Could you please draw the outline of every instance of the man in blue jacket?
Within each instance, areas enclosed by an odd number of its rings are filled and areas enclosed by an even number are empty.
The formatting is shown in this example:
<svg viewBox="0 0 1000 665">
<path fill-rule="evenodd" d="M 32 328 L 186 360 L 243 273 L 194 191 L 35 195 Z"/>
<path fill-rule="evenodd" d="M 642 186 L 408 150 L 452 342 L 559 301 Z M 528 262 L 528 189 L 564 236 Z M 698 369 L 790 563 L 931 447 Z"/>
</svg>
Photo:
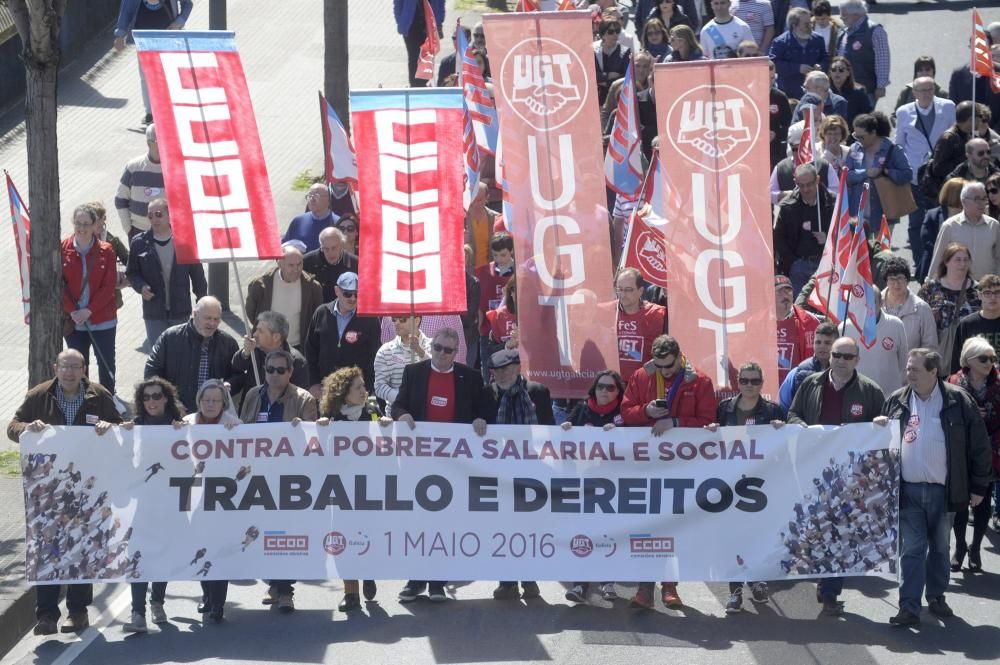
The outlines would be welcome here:
<svg viewBox="0 0 1000 665">
<path fill-rule="evenodd" d="M 393 0 L 393 6 L 395 19 L 398 33 L 403 36 L 408 56 L 408 74 L 410 87 L 426 87 L 427 81 L 415 77 L 421 47 L 427 36 L 425 25 L 424 6 L 424 0 Z M 437 28 L 439 37 L 443 36 L 442 26 L 444 21 L 445 9 L 445 0 L 429 0 L 430 5 Z"/>
</svg>

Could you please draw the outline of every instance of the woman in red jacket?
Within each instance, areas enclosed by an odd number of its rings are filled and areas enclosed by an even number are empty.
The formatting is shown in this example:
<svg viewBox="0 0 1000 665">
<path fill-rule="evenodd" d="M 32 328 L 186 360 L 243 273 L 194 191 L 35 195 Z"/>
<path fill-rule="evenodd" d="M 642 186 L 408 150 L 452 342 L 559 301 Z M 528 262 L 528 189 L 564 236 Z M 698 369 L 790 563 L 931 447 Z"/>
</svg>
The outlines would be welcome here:
<svg viewBox="0 0 1000 665">
<path fill-rule="evenodd" d="M 111 392 L 115 392 L 115 338 L 117 321 L 116 314 L 115 289 L 117 281 L 116 256 L 111 244 L 98 239 L 95 234 L 97 218 L 95 211 L 88 206 L 79 206 L 73 212 L 74 234 L 61 242 L 64 324 L 63 330 L 67 346 L 81 352 L 88 367 L 90 346 L 94 346 L 98 364 L 100 384 Z"/>
</svg>

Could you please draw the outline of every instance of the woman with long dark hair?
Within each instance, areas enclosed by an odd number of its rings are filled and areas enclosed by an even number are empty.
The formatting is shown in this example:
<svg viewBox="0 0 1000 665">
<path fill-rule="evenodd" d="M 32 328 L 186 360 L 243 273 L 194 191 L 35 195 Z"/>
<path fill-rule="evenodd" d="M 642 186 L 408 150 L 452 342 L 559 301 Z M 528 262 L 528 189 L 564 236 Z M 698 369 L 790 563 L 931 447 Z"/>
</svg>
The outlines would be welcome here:
<svg viewBox="0 0 1000 665">
<path fill-rule="evenodd" d="M 854 120 L 858 115 L 872 112 L 872 105 L 865 88 L 854 80 L 853 68 L 849 60 L 843 56 L 838 55 L 832 58 L 829 65 L 830 91 L 844 97 L 848 103 L 848 113 L 845 119 L 849 125 L 853 125 Z"/>
</svg>

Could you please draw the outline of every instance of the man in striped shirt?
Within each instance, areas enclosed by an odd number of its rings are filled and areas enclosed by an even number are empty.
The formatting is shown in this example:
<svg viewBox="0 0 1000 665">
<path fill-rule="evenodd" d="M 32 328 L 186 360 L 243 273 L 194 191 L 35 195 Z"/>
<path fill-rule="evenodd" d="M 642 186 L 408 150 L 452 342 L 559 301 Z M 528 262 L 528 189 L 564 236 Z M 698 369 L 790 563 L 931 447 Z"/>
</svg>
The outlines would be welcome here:
<svg viewBox="0 0 1000 665">
<path fill-rule="evenodd" d="M 123 228 L 130 239 L 136 235 L 150 229 L 150 223 L 148 217 L 148 205 L 154 199 L 164 196 L 164 182 L 158 149 L 154 124 L 149 124 L 146 129 L 147 153 L 130 160 L 125 166 L 115 198 L 115 206 L 119 214 Z"/>
<path fill-rule="evenodd" d="M 387 411 L 396 400 L 402 380 L 404 369 L 406 365 L 430 358 L 431 340 L 420 330 L 421 316 L 396 316 L 391 319 L 396 332 L 396 337 L 382 345 L 376 354 L 374 362 L 374 392 L 379 399 L 384 401 Z"/>
<path fill-rule="evenodd" d="M 732 8 L 732 14 L 741 19 L 750 27 L 751 33 L 761 52 L 766 53 L 775 35 L 775 22 L 771 0 L 734 0 Z"/>
</svg>

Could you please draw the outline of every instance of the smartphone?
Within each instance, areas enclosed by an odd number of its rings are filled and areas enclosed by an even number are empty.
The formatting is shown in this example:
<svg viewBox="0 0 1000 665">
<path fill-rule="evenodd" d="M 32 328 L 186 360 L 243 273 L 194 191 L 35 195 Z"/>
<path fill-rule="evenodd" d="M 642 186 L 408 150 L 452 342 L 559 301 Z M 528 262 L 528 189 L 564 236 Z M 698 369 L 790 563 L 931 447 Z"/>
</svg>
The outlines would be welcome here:
<svg viewBox="0 0 1000 665">
<path fill-rule="evenodd" d="M 664 399 L 657 399 L 659 400 L 655 400 L 654 405 L 658 408 L 666 409 L 668 406 L 667 401 Z"/>
</svg>

